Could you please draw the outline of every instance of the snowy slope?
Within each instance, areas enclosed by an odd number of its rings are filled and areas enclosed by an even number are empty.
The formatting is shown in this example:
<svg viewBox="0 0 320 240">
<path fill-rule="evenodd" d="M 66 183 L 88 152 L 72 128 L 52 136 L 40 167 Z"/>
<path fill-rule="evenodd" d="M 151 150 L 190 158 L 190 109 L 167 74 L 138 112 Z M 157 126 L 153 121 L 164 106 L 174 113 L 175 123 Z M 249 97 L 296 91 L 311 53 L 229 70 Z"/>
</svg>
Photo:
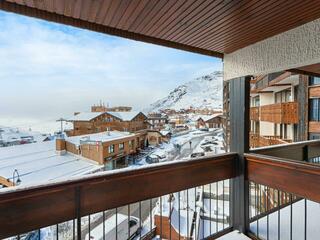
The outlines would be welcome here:
<svg viewBox="0 0 320 240">
<path fill-rule="evenodd" d="M 157 101 L 149 106 L 146 110 L 146 112 L 154 112 L 165 109 L 172 109 L 174 110 L 187 109 L 191 107 L 199 109 L 209 108 L 210 109 L 222 109 L 223 75 L 221 71 L 216 71 L 212 73 L 195 79 L 177 87 L 166 97 Z"/>
</svg>

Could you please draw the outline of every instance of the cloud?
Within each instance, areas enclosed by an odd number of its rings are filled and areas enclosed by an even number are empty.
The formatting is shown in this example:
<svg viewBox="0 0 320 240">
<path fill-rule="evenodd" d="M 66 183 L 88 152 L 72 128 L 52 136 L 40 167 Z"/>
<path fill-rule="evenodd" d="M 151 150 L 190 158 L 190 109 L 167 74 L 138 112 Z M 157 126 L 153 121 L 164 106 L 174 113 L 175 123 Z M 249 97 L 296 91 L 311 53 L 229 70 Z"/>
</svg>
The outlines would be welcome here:
<svg viewBox="0 0 320 240">
<path fill-rule="evenodd" d="M 119 104 L 130 105 L 137 109 L 143 108 L 152 102 L 164 96 L 171 90 L 178 85 L 200 75 L 221 69 L 221 64 L 220 60 L 172 49 L 110 36 L 84 30 L 43 21 L 8 13 L 0 12 L 0 57 L 1 61 L 0 70 L 0 117 L 27 118 L 43 119 L 63 116 L 76 111 L 88 110 L 91 104 L 98 102 L 100 99 L 115 105 Z"/>
</svg>

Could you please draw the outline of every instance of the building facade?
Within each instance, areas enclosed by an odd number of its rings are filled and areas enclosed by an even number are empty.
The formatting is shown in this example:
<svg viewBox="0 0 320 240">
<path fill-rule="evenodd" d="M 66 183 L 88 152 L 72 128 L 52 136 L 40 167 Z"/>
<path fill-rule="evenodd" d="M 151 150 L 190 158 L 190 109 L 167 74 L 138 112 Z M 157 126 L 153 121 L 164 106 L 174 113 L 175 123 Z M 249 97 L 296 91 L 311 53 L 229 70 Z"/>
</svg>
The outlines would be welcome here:
<svg viewBox="0 0 320 240">
<path fill-rule="evenodd" d="M 251 84 L 250 111 L 250 147 L 258 147 L 279 144 L 302 141 L 309 139 L 316 139 L 320 138 L 320 120 L 319 116 L 320 84 L 320 78 L 315 76 L 311 76 L 304 74 L 299 74 L 291 72 L 279 72 L 271 74 L 259 76 L 252 79 Z"/>
<path fill-rule="evenodd" d="M 66 132 L 68 136 L 77 136 L 79 135 L 96 133 L 106 131 L 114 131 L 112 130 L 120 131 L 135 132 L 148 129 L 148 125 L 147 118 L 142 112 L 92 112 L 88 113 L 80 113 L 67 120 L 73 123 L 73 129 Z"/>
<path fill-rule="evenodd" d="M 128 165 L 129 158 L 145 147 L 147 142 L 147 132 L 139 133 L 134 133 L 114 131 L 109 131 L 107 132 L 102 132 L 94 134 L 83 135 L 79 136 L 68 137 L 64 139 L 56 139 L 56 150 L 62 154 L 66 152 L 81 156 L 86 159 L 91 160 L 101 165 L 105 165 L 107 169 L 113 169 L 126 166 Z"/>
</svg>

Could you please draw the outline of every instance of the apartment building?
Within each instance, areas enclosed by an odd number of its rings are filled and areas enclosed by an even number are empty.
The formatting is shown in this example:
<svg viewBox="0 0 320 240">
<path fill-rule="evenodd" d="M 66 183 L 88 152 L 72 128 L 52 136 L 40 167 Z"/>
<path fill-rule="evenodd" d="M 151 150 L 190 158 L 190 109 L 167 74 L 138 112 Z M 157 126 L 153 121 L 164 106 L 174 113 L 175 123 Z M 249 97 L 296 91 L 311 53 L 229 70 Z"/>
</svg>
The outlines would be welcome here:
<svg viewBox="0 0 320 240">
<path fill-rule="evenodd" d="M 320 139 L 320 75 L 318 76 L 310 76 L 309 79 L 309 86 L 308 90 L 309 96 L 309 126 L 308 124 L 309 139 Z"/>
<path fill-rule="evenodd" d="M 57 152 L 63 155 L 65 152 L 74 154 L 82 157 L 89 160 L 96 162 L 101 165 L 105 165 L 107 169 L 113 169 L 126 166 L 128 165 L 128 161 L 131 156 L 141 149 L 145 147 L 147 139 L 147 135 L 146 132 L 142 133 L 134 133 L 115 131 L 109 131 L 105 132 L 101 132 L 97 133 L 78 136 L 74 136 L 65 138 L 60 138 L 56 140 L 56 148 Z"/>
<path fill-rule="evenodd" d="M 131 112 L 86 112 L 78 113 L 72 117 L 67 120 L 73 123 L 73 129 L 66 132 L 68 136 L 76 136 L 80 135 L 87 134 L 97 133 L 105 131 L 114 131 L 112 130 L 122 131 L 135 132 L 148 129 L 149 124 L 147 121 L 147 117 L 141 112 L 129 111 Z"/>
<path fill-rule="evenodd" d="M 251 80 L 250 115 L 250 127 L 251 131 L 250 142 L 251 147 L 266 146 L 310 139 L 316 139 L 320 138 L 320 116 L 319 112 L 320 94 L 320 78 L 316 76 L 311 76 L 306 74 L 301 74 L 290 72 L 278 72 L 262 76 L 258 76 Z"/>
</svg>

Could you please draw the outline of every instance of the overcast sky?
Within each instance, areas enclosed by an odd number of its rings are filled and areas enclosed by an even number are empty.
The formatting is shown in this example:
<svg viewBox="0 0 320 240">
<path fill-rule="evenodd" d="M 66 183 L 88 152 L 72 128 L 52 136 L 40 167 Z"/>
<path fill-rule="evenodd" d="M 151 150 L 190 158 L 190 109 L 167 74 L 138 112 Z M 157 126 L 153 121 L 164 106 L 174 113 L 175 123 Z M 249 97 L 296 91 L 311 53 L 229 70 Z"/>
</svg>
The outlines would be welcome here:
<svg viewBox="0 0 320 240">
<path fill-rule="evenodd" d="M 101 100 L 112 105 L 130 105 L 138 110 L 165 96 L 175 87 L 196 77 L 222 68 L 221 60 L 214 58 L 116 37 L 25 17 L 0 11 L 0 79 L 1 83 L 0 102 L 0 125 L 10 125 L 19 123 L 22 127 L 24 121 L 50 121 L 62 116 L 68 116 L 76 111 L 88 111 L 91 105 Z"/>
</svg>

